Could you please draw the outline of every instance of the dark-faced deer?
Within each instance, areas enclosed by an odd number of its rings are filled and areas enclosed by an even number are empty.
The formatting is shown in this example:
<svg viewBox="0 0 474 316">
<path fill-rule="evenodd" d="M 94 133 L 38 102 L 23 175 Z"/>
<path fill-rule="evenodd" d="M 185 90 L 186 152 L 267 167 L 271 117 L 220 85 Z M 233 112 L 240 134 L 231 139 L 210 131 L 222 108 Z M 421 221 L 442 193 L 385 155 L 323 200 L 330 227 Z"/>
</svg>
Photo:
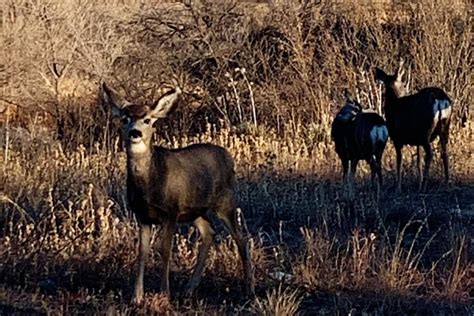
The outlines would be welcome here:
<svg viewBox="0 0 474 316">
<path fill-rule="evenodd" d="M 403 61 L 401 61 L 398 69 L 395 74 L 389 75 L 379 68 L 375 69 L 375 77 L 385 85 L 385 101 L 384 108 L 389 134 L 394 144 L 396 152 L 397 168 L 397 188 L 400 193 L 401 189 L 402 167 L 402 149 L 404 145 L 408 145 L 417 146 L 418 156 L 417 162 L 419 175 L 419 190 L 426 190 L 426 187 L 433 155 L 431 143 L 438 135 L 440 139 L 441 151 L 441 157 L 443 161 L 445 180 L 447 184 L 449 180 L 449 167 L 447 150 L 452 107 L 452 102 L 448 96 L 442 89 L 435 87 L 425 88 L 414 94 L 404 96 L 400 91 L 400 87 L 403 87 L 402 76 L 403 78 Z M 422 173 L 420 154 L 420 145 L 425 150 L 425 161 L 424 170 Z"/>
<path fill-rule="evenodd" d="M 150 106 L 130 103 L 104 83 L 103 88 L 104 101 L 112 106 L 112 113 L 122 119 L 122 130 L 127 156 L 127 192 L 128 204 L 136 216 L 140 228 L 138 273 L 135 284 L 134 301 L 140 303 L 144 294 L 144 271 L 150 248 L 151 224 L 162 224 L 162 243 L 160 249 L 162 262 L 160 290 L 169 296 L 169 269 L 173 235 L 177 224 L 184 222 L 194 222 L 200 233 L 202 241 L 193 274 L 188 285 L 188 293 L 192 294 L 200 282 L 209 250 L 213 240 L 214 231 L 208 216 L 210 211 L 214 212 L 223 222 L 236 242 L 243 266 L 247 294 L 252 294 L 254 290 L 253 272 L 247 238 L 242 230 L 243 216 L 237 211 L 234 166 L 232 157 L 224 148 L 210 144 L 197 144 L 178 149 L 168 149 L 152 145 L 152 136 L 155 130 L 154 124 L 157 119 L 166 117 L 175 107 L 181 91 L 178 87 L 164 95 L 154 104 Z"/>
<path fill-rule="evenodd" d="M 383 153 L 388 137 L 388 131 L 384 119 L 376 113 L 371 111 L 363 110 L 360 104 L 353 99 L 346 90 L 346 102 L 336 116 L 332 124 L 332 137 L 335 144 L 337 154 L 341 160 L 343 168 L 343 179 L 345 185 L 354 178 L 357 166 L 359 160 L 365 160 L 370 164 L 371 171 L 372 185 L 376 188 L 378 197 L 382 181 L 381 161 Z M 378 183 L 376 180 L 376 175 L 378 178 Z"/>
</svg>

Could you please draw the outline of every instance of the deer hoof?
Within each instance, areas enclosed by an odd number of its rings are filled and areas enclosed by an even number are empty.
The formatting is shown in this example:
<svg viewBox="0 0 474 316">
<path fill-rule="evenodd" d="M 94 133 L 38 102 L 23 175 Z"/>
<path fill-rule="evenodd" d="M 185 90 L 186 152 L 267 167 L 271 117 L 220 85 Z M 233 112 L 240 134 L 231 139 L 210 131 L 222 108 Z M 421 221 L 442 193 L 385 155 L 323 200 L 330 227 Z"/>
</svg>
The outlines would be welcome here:
<svg viewBox="0 0 474 316">
<path fill-rule="evenodd" d="M 134 296 L 132 300 L 132 303 L 138 305 L 143 301 L 143 297 L 144 295 L 143 290 L 136 290 Z"/>
<path fill-rule="evenodd" d="M 189 284 L 188 284 L 185 295 L 188 298 L 193 298 L 196 293 L 196 288 L 197 286 L 195 284 L 191 283 Z"/>
<path fill-rule="evenodd" d="M 255 290 L 253 285 L 247 285 L 245 288 L 245 293 L 247 297 L 251 298 L 255 297 Z"/>
</svg>

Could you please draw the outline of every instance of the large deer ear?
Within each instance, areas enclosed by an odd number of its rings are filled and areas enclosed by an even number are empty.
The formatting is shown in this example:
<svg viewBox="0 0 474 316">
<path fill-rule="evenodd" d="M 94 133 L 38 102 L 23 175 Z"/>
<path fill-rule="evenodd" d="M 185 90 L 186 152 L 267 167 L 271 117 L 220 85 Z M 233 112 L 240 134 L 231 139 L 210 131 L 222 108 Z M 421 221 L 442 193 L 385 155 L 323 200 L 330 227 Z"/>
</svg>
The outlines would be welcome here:
<svg viewBox="0 0 474 316">
<path fill-rule="evenodd" d="M 102 95 L 104 102 L 110 106 L 111 106 L 112 110 L 112 114 L 115 116 L 120 116 L 123 109 L 130 105 L 130 103 L 104 82 L 102 85 Z"/>
<path fill-rule="evenodd" d="M 150 113 L 151 116 L 157 118 L 164 118 L 176 108 L 178 98 L 182 91 L 179 87 L 176 87 L 176 88 L 163 95 L 155 104 L 153 108 Z"/>
<path fill-rule="evenodd" d="M 375 79 L 383 82 L 384 84 L 387 80 L 388 76 L 384 71 L 379 68 L 376 67 L 375 70 Z"/>
<path fill-rule="evenodd" d="M 403 65 L 404 65 L 404 61 L 401 57 L 399 63 L 396 73 L 397 82 L 398 81 L 402 81 L 402 78 L 404 74 L 404 70 Z"/>
</svg>

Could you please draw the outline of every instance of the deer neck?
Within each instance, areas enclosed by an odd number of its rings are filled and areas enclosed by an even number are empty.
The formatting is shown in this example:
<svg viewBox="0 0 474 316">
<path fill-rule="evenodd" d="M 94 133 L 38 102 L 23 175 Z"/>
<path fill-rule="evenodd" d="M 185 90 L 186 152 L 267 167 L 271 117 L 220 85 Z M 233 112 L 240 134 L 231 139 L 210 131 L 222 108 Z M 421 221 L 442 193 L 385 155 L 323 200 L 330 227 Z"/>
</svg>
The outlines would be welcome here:
<svg viewBox="0 0 474 316">
<path fill-rule="evenodd" d="M 131 146 L 127 146 L 127 162 L 128 176 L 133 179 L 137 186 L 142 186 L 147 187 L 149 182 L 151 171 L 152 173 L 153 151 L 151 144 L 141 144 L 145 147 L 140 151 L 132 150 Z"/>
<path fill-rule="evenodd" d="M 384 105 L 386 113 L 389 112 L 389 114 L 395 105 L 396 107 L 396 104 L 399 98 L 400 98 L 397 91 L 392 87 L 387 87 L 385 91 L 385 100 Z"/>
</svg>

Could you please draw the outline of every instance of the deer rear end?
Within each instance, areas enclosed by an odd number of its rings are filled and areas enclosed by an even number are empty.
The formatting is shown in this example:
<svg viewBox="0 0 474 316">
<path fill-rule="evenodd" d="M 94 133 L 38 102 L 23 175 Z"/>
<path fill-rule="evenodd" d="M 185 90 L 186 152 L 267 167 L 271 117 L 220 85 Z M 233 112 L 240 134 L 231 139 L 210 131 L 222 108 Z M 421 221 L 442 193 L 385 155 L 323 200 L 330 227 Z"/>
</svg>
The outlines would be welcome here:
<svg viewBox="0 0 474 316">
<path fill-rule="evenodd" d="M 382 158 L 388 137 L 388 133 L 385 121 L 381 116 L 374 112 L 363 110 L 360 104 L 354 100 L 352 96 L 346 90 L 346 102 L 336 116 L 332 124 L 332 137 L 334 141 L 337 153 L 342 162 L 343 170 L 343 180 L 345 185 L 354 178 L 357 166 L 360 160 L 366 160 L 371 167 L 372 183 L 376 189 L 378 197 L 380 188 L 382 184 Z M 350 195 L 352 195 L 352 188 L 350 188 Z M 378 182 L 375 181 L 377 176 Z"/>
</svg>

